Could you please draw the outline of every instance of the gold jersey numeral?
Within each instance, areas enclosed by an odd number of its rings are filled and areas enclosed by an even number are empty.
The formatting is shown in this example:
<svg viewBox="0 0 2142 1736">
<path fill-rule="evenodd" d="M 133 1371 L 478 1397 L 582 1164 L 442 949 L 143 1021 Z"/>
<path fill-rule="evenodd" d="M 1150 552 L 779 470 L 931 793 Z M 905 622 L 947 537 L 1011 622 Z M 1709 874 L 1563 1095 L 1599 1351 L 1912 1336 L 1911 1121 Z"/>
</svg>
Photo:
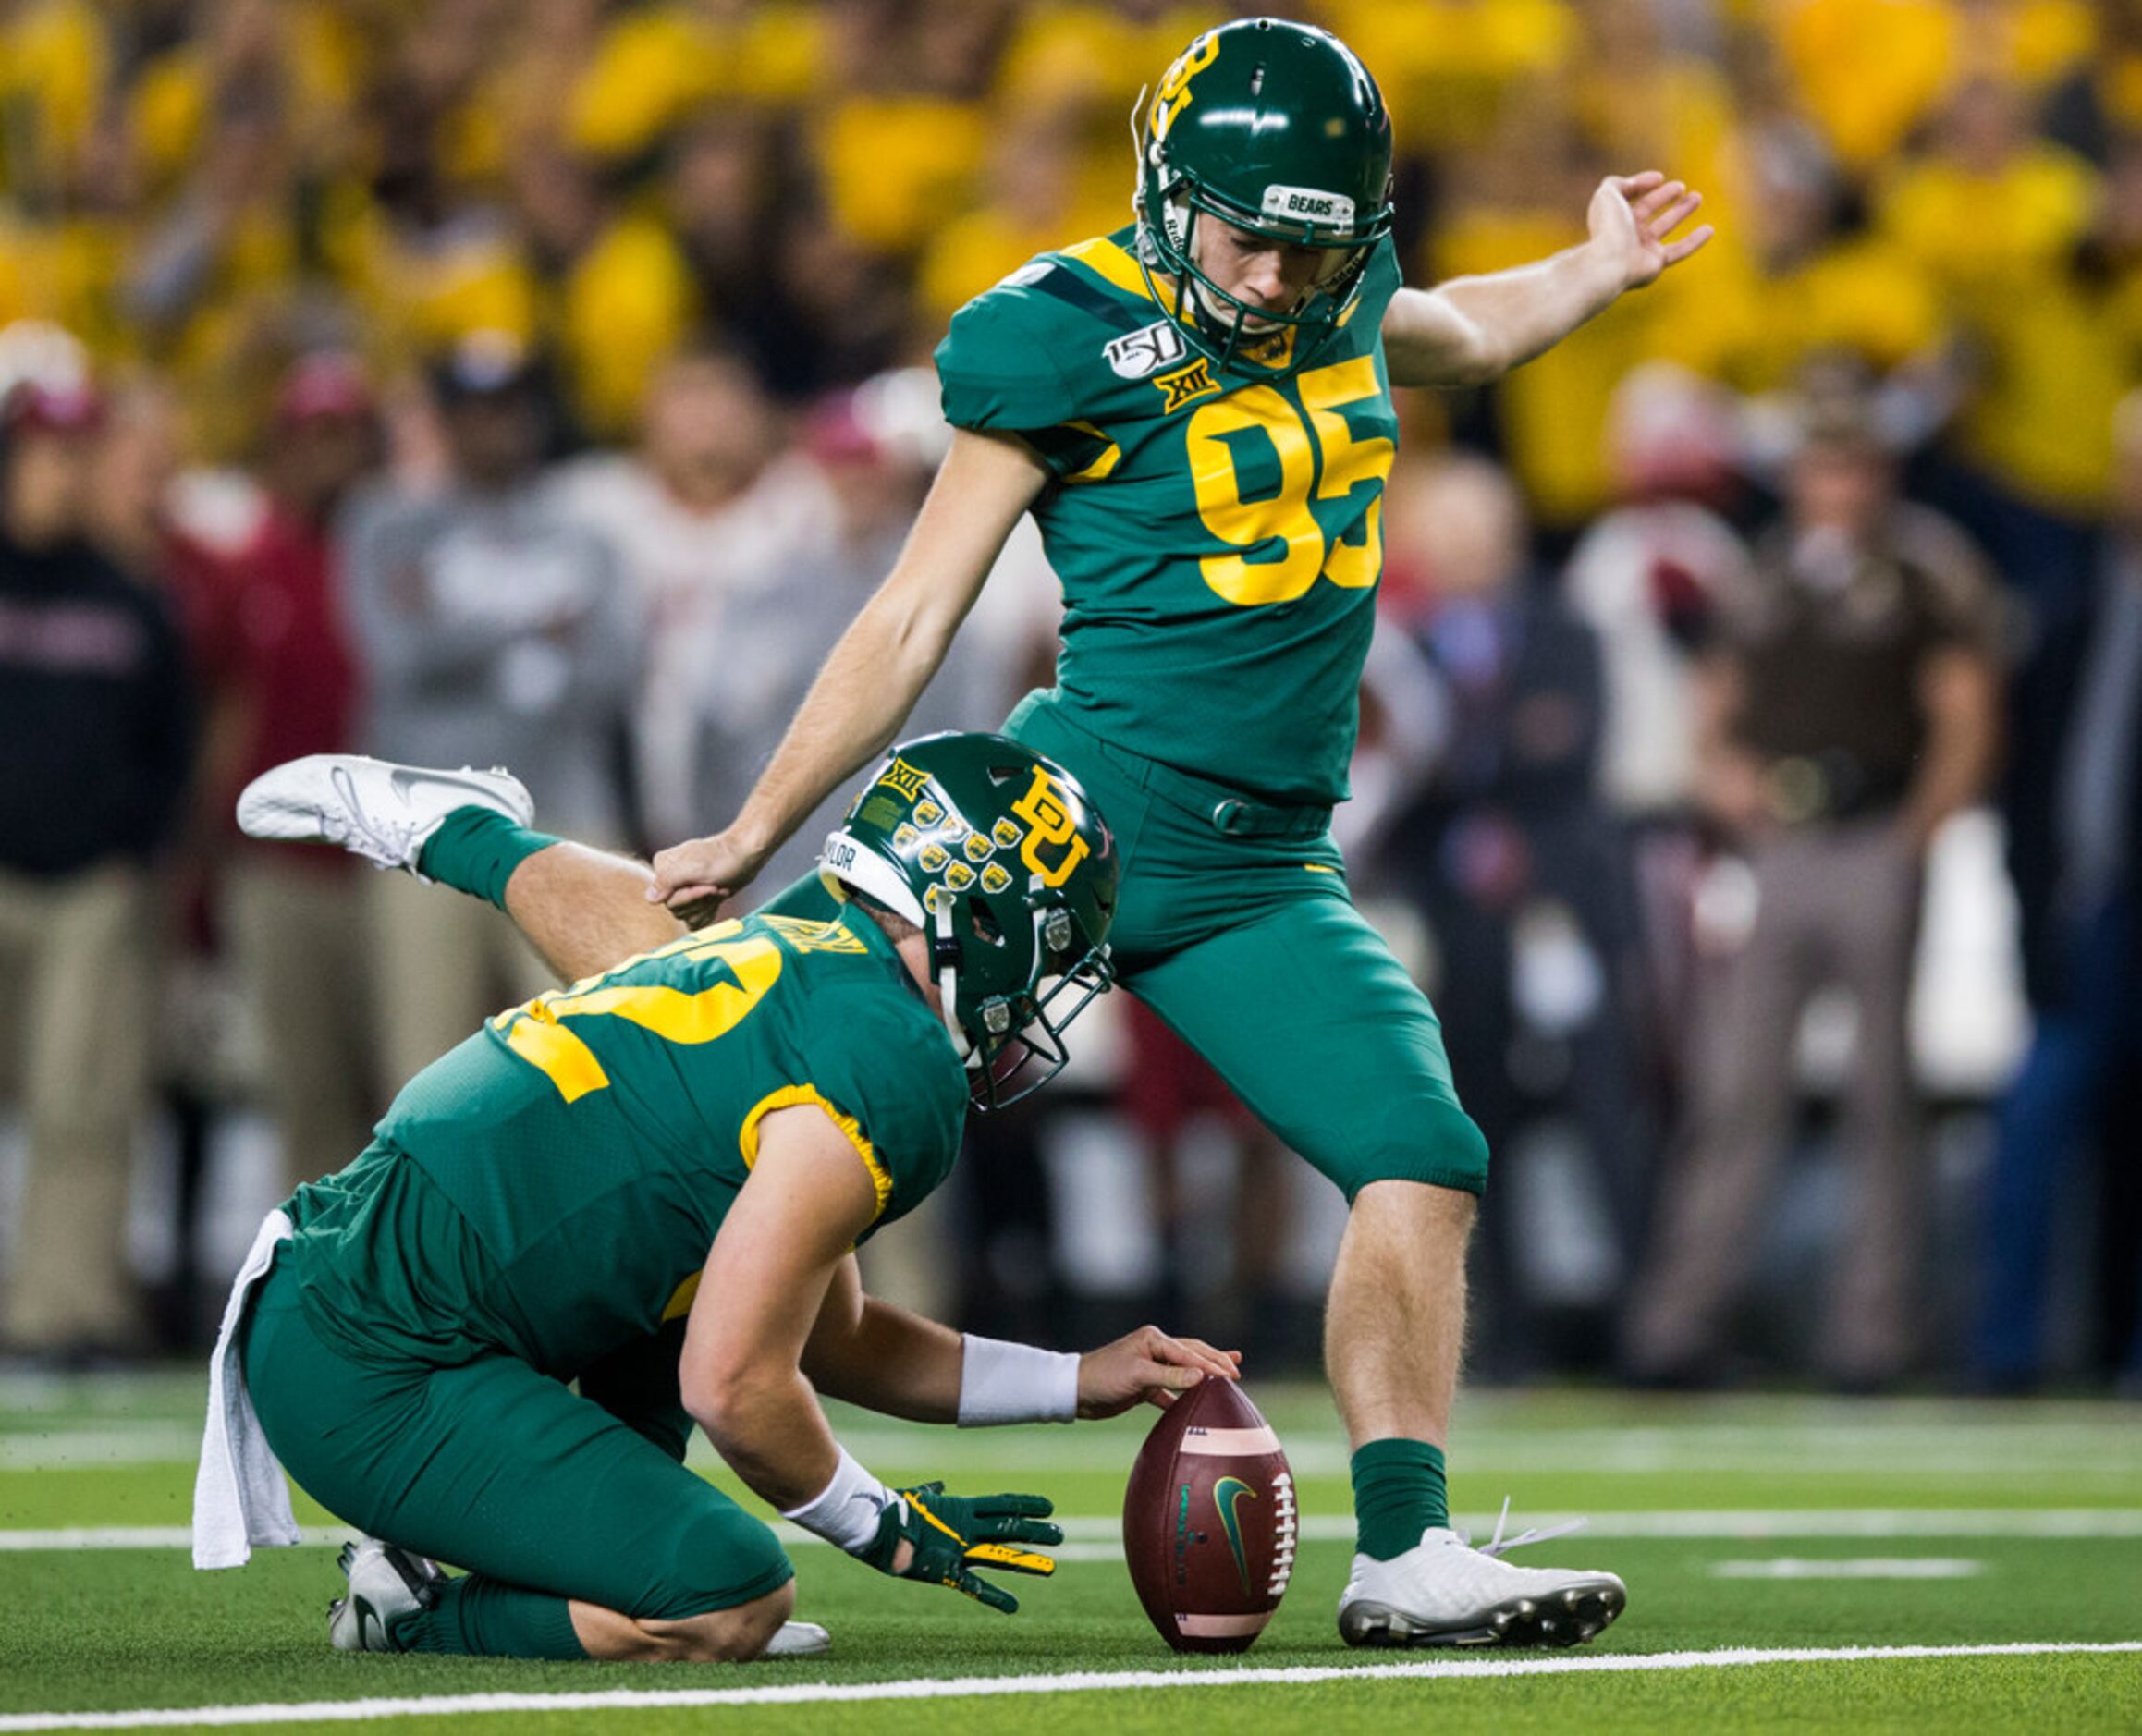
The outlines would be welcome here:
<svg viewBox="0 0 2142 1736">
<path fill-rule="evenodd" d="M 719 960 L 735 977 L 692 994 L 665 984 L 609 984 L 600 976 L 544 995 L 491 1021 L 509 1047 L 548 1077 L 567 1104 L 608 1086 L 609 1077 L 591 1045 L 562 1021 L 591 1016 L 618 1017 L 672 1044 L 697 1045 L 715 1041 L 735 1028 L 757 1006 L 782 973 L 783 953 L 779 943 L 768 936 L 736 939 L 695 935 L 660 949 L 659 955 L 685 955 Z M 712 935 L 734 934 L 738 924 L 724 924 Z"/>
<path fill-rule="evenodd" d="M 1255 606 L 1298 599 L 1322 577 L 1345 589 L 1374 585 L 1381 565 L 1380 496 L 1394 458 L 1393 442 L 1383 436 L 1357 437 L 1340 412 L 1344 406 L 1374 399 L 1380 394 L 1372 357 L 1362 356 L 1305 372 L 1299 380 L 1302 412 L 1271 385 L 1251 385 L 1195 410 L 1186 422 L 1187 450 L 1200 518 L 1214 536 L 1242 552 L 1204 556 L 1200 568 L 1208 586 L 1230 604 Z M 1230 435 L 1260 430 L 1279 459 L 1279 486 L 1270 498 L 1244 500 Z M 1328 538 L 1310 507 L 1310 500 L 1341 498 L 1366 482 L 1375 491 L 1360 523 L 1360 542 Z M 1277 558 L 1251 560 L 1248 554 L 1277 542 L 1283 547 Z"/>
</svg>

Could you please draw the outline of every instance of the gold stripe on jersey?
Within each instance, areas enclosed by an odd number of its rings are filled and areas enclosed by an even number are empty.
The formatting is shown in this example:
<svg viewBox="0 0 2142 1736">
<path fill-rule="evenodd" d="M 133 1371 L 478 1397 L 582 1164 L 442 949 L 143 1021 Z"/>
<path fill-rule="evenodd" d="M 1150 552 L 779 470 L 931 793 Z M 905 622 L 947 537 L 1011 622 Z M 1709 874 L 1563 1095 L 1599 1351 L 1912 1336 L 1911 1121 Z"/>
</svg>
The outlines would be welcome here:
<svg viewBox="0 0 2142 1736">
<path fill-rule="evenodd" d="M 876 1197 L 876 1215 L 882 1215 L 889 1202 L 894 1181 L 856 1119 L 838 1109 L 811 1084 L 792 1084 L 768 1094 L 754 1106 L 745 1119 L 740 1134 L 741 1154 L 747 1169 L 754 1168 L 758 1157 L 759 1125 L 765 1116 L 778 1109 L 808 1104 L 820 1107 L 835 1123 L 853 1145 L 871 1178 Z"/>
<path fill-rule="evenodd" d="M 1077 262 L 1118 289 L 1150 301 L 1153 298 L 1143 270 L 1128 251 L 1109 238 L 1105 236 L 1091 238 L 1061 251 L 1060 257 Z"/>
<path fill-rule="evenodd" d="M 605 984 L 603 976 L 586 979 L 568 990 L 549 992 L 491 1021 L 509 1048 L 549 1078 L 568 1105 L 610 1082 L 591 1045 L 558 1021 L 568 1017 L 609 1015 L 623 1019 L 670 1043 L 695 1045 L 716 1041 L 743 1020 L 778 980 L 783 967 L 780 944 L 766 936 L 715 941 L 689 936 L 662 952 L 725 963 L 738 979 L 690 994 L 665 984 L 589 985 Z"/>
<path fill-rule="evenodd" d="M 758 920 L 800 951 L 860 955 L 869 951 L 865 940 L 838 920 L 820 921 L 765 913 Z"/>
<path fill-rule="evenodd" d="M 1123 456 L 1120 446 L 1109 438 L 1099 427 L 1089 421 L 1075 420 L 1064 425 L 1091 436 L 1103 443 L 1104 448 L 1091 462 L 1077 471 L 1067 473 L 1062 480 L 1068 483 L 1088 483 L 1103 479 L 1115 470 Z"/>
<path fill-rule="evenodd" d="M 679 1284 L 665 1307 L 660 1319 L 665 1323 L 686 1316 L 691 1311 L 704 1278 L 704 1268 L 692 1273 Z"/>
<path fill-rule="evenodd" d="M 608 1076 L 591 1047 L 574 1033 L 531 1009 L 510 1016 L 512 1022 L 503 1034 L 508 1047 L 546 1075 L 569 1106 L 590 1093 L 608 1087 Z"/>
</svg>

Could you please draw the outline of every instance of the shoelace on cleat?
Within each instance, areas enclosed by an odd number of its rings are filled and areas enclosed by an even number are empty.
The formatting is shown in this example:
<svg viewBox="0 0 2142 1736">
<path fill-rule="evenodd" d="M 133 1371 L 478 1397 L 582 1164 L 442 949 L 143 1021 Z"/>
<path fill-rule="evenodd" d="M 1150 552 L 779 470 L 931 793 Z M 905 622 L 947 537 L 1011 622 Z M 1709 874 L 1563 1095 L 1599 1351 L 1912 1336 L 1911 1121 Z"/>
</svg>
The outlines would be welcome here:
<svg viewBox="0 0 2142 1736">
<path fill-rule="evenodd" d="M 1581 1530 L 1587 1522 L 1582 1517 L 1543 1529 L 1530 1527 L 1506 1541 L 1504 1534 L 1512 1499 L 1506 1495 L 1492 1537 L 1487 1544 L 1475 1547 L 1482 1555 L 1498 1559 L 1513 1549 L 1553 1539 Z M 1461 1532 L 1460 1536 L 1470 1546 L 1471 1538 Z"/>
<path fill-rule="evenodd" d="M 331 773 L 331 782 L 341 800 L 342 813 L 324 814 L 321 830 L 328 841 L 347 847 L 355 839 L 362 839 L 398 862 L 405 859 L 416 825 L 382 823 L 368 815 L 358 797 L 353 779 L 346 769 L 337 765 Z"/>
</svg>

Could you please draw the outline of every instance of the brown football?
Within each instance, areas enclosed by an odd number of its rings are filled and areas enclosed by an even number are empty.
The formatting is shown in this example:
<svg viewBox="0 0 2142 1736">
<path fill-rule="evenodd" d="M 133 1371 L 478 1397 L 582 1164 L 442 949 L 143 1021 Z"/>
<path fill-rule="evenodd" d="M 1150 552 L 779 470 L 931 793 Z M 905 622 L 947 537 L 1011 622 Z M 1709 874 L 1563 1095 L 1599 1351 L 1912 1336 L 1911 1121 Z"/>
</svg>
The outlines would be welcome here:
<svg viewBox="0 0 2142 1736">
<path fill-rule="evenodd" d="M 1170 1647 L 1183 1652 L 1240 1652 L 1253 1644 L 1275 1611 L 1291 1576 L 1298 1534 L 1295 1487 L 1280 1441 L 1236 1381 L 1210 1377 L 1166 1410 L 1152 1429 L 1132 1467 L 1124 1504 L 1124 1545 L 1131 1575 L 1149 1620 Z"/>
</svg>

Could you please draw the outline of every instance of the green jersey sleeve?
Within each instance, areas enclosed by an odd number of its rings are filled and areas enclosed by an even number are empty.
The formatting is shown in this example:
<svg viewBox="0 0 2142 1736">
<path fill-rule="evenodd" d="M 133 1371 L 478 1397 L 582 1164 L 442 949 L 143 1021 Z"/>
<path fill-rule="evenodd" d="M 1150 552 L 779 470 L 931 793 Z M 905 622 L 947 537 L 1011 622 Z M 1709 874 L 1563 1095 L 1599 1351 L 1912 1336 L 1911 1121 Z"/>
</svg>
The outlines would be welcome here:
<svg viewBox="0 0 2142 1736">
<path fill-rule="evenodd" d="M 966 1080 L 941 1027 L 917 1001 L 904 1004 L 880 993 L 828 999 L 807 1055 L 808 1078 L 799 1080 L 765 1108 L 814 1101 L 826 1110 L 853 1143 L 877 1191 L 880 1212 L 873 1229 L 910 1212 L 946 1179 L 958 1155 L 967 1104 Z M 746 1160 L 753 1157 L 753 1130 L 745 1130 Z"/>
<path fill-rule="evenodd" d="M 1109 443 L 1095 424 L 1112 384 L 1106 373 L 1073 365 L 1080 358 L 1096 358 L 1116 329 L 1108 310 L 1067 264 L 1043 254 L 957 312 L 936 353 L 945 418 L 955 427 L 1019 434 L 1059 477 L 1079 472 L 1107 450 Z"/>
<path fill-rule="evenodd" d="M 1058 363 L 1065 321 L 1053 299 L 1037 292 L 1036 285 L 1060 268 L 1043 255 L 959 310 L 935 356 L 946 417 L 955 426 L 1023 432 L 1050 426 L 1080 413 L 1077 388 Z"/>
</svg>

